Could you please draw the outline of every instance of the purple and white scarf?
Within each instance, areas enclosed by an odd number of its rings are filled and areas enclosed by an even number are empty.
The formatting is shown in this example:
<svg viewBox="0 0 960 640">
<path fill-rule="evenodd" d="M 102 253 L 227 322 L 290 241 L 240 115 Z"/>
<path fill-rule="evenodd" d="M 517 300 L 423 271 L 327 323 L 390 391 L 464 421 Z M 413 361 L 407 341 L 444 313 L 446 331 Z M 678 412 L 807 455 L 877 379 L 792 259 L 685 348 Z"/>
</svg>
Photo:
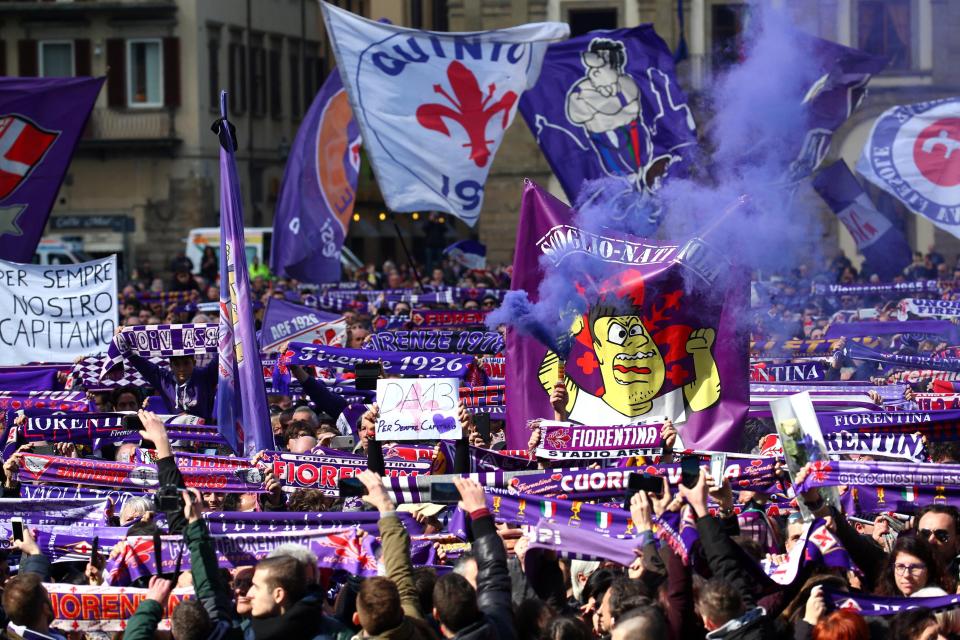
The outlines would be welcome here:
<svg viewBox="0 0 960 640">
<path fill-rule="evenodd" d="M 385 373 L 409 376 L 430 377 L 461 377 L 467 372 L 467 368 L 474 360 L 474 356 L 421 352 L 400 352 L 359 349 L 350 349 L 294 342 L 289 344 L 287 352 L 283 356 L 283 364 L 311 365 L 323 367 L 338 368 L 351 367 L 361 363 L 381 361 Z"/>
<path fill-rule="evenodd" d="M 319 489 L 327 495 L 339 496 L 338 483 L 339 479 L 352 477 L 366 469 L 368 464 L 365 457 L 354 456 L 340 452 L 332 452 L 328 455 L 314 455 L 272 451 L 264 453 L 260 459 L 283 485 L 291 490 L 298 488 Z M 385 460 L 385 468 L 388 476 L 400 476 L 424 474 L 430 473 L 432 461 Z"/>
<path fill-rule="evenodd" d="M 63 411 L 86 411 L 90 407 L 85 392 L 79 391 L 29 391 L 25 392 L 5 391 L 0 391 L 0 410 L 13 410 L 37 408 L 42 409 L 51 409 Z"/>
<path fill-rule="evenodd" d="M 535 453 L 539 457 L 554 460 L 595 459 L 616 460 L 622 458 L 645 455 L 662 449 L 662 440 L 660 436 L 661 424 L 602 426 L 576 426 L 562 422 L 542 421 L 540 425 L 542 436 L 540 444 Z"/>
<path fill-rule="evenodd" d="M 638 540 L 634 538 L 618 538 L 588 530 L 581 527 L 562 524 L 541 518 L 535 525 L 524 526 L 524 536 L 529 540 L 528 553 L 538 550 L 553 551 L 561 557 L 584 560 L 608 560 L 628 567 L 637 558 Z"/>
<path fill-rule="evenodd" d="M 814 487 L 835 486 L 887 486 L 960 487 L 960 466 L 948 464 L 914 463 L 881 461 L 867 462 L 858 462 L 842 460 L 812 462 L 810 471 L 797 491 L 802 492 Z"/>
<path fill-rule="evenodd" d="M 823 592 L 827 602 L 831 608 L 853 611 L 864 616 L 893 616 L 903 611 L 923 607 L 936 611 L 955 607 L 960 604 L 960 595 L 954 594 L 930 597 L 889 597 L 849 592 L 835 591 L 825 587 Z"/>
<path fill-rule="evenodd" d="M 355 528 L 337 530 L 324 530 L 285 532 L 222 534 L 211 535 L 219 566 L 229 568 L 253 565 L 265 557 L 274 549 L 283 544 L 298 544 L 306 547 L 318 557 L 318 567 L 344 571 L 354 575 L 366 577 L 377 575 L 377 560 L 373 548 L 372 536 L 359 537 Z M 125 586 L 140 578 L 157 574 L 153 537 L 128 537 L 123 540 L 117 556 L 108 563 L 105 574 L 107 582 L 112 585 Z M 190 568 L 190 554 L 181 536 L 162 536 L 161 571 L 166 574 L 175 571 L 178 563 L 182 571 Z"/>
<path fill-rule="evenodd" d="M 865 321 L 831 324 L 824 335 L 825 339 L 834 339 L 842 337 L 866 337 L 896 334 L 905 334 L 945 336 L 949 344 L 956 344 L 958 340 L 957 326 L 951 322 L 943 320 L 906 320 L 904 321 Z"/>
<path fill-rule="evenodd" d="M 97 354 L 85 357 L 75 364 L 67 376 L 66 389 L 96 389 L 130 387 L 146 387 L 150 385 L 136 369 L 128 368 L 111 370 L 106 376 L 100 377 L 108 358 L 107 354 Z M 149 361 L 157 366 L 168 367 L 170 362 L 165 358 L 150 357 Z"/>
<path fill-rule="evenodd" d="M 446 329 L 438 330 L 417 329 L 409 331 L 404 330 L 382 331 L 372 334 L 363 348 L 384 351 L 421 351 L 480 355 L 501 353 L 505 348 L 503 336 L 499 332 L 481 331 L 455 331 Z"/>
<path fill-rule="evenodd" d="M 862 345 L 854 343 L 848 343 L 843 352 L 846 357 L 877 362 L 897 367 L 913 369 L 917 368 L 943 371 L 960 372 L 960 358 L 937 358 L 930 356 L 888 353 L 883 353 Z"/>
<path fill-rule="evenodd" d="M 828 452 L 832 455 L 863 455 L 889 457 L 919 462 L 925 462 L 928 458 L 924 445 L 924 435 L 914 433 L 870 433 L 841 431 L 823 435 Z"/>
<path fill-rule="evenodd" d="M 923 280 L 919 281 L 896 283 L 858 284 L 827 284 L 815 283 L 812 287 L 812 294 L 817 295 L 839 296 L 846 295 L 860 296 L 865 295 L 919 293 L 939 293 L 940 289 L 938 280 Z"/>
<path fill-rule="evenodd" d="M 113 506 L 107 498 L 83 499 L 42 499 L 26 501 L 18 498 L 2 498 L 0 502 L 0 516 L 4 519 L 16 516 L 22 517 L 25 523 L 32 527 L 55 525 L 65 525 L 81 527 L 92 527 L 105 525 L 108 517 L 112 514 Z"/>
<path fill-rule="evenodd" d="M 66 583 L 45 583 L 44 587 L 49 595 L 55 618 L 50 625 L 52 629 L 65 632 L 94 632 L 113 633 L 126 630 L 127 622 L 147 596 L 148 589 L 124 587 L 77 585 Z M 193 587 L 173 589 L 163 608 L 163 616 L 156 628 L 162 631 L 169 631 L 171 627 L 170 614 L 182 601 L 195 598 Z M 34 638 L 48 638 L 49 636 L 37 634 Z M 30 636 L 23 635 L 24 640 L 31 640 Z"/>
<path fill-rule="evenodd" d="M 195 324 L 170 324 L 126 326 L 113 339 L 107 352 L 107 357 L 102 367 L 101 377 L 106 377 L 109 370 L 122 362 L 124 353 L 134 353 L 142 357 L 165 357 L 217 353 L 218 345 L 219 327 L 218 323 L 199 323 Z"/>
<path fill-rule="evenodd" d="M 159 486 L 158 473 L 155 465 L 107 461 L 90 458 L 74 458 L 26 453 L 22 456 L 18 476 L 21 481 L 40 483 L 56 482 L 115 488 L 126 488 L 153 489 Z M 265 493 L 262 473 L 257 469 L 210 469 L 186 467 L 181 470 L 186 486 L 208 491 Z"/>
<path fill-rule="evenodd" d="M 20 497 L 30 501 L 57 500 L 108 500 L 115 513 L 119 513 L 127 501 L 133 497 L 151 497 L 146 493 L 70 486 L 20 484 Z"/>
</svg>

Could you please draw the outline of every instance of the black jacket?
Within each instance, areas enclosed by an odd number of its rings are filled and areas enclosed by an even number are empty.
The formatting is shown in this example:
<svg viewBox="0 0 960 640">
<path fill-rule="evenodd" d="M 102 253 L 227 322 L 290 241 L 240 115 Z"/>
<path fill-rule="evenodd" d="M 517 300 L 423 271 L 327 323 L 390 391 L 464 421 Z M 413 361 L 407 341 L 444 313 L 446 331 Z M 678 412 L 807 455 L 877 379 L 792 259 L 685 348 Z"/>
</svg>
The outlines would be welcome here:
<svg viewBox="0 0 960 640">
<path fill-rule="evenodd" d="M 707 634 L 707 639 L 722 638 L 726 640 L 762 640 L 774 637 L 771 619 L 763 608 L 756 606 L 757 598 L 757 579 L 746 568 L 748 563 L 744 561 L 743 553 L 723 530 L 719 521 L 715 517 L 705 516 L 697 520 L 697 527 L 702 548 L 713 576 L 727 581 L 741 594 L 747 612 L 743 616 L 729 621 L 723 626 Z"/>
<path fill-rule="evenodd" d="M 497 532 L 491 516 L 483 516 L 472 522 L 472 531 L 475 538 L 472 547 L 477 563 L 477 603 L 482 616 L 480 620 L 459 631 L 454 640 L 515 640 L 515 634 L 512 618 L 512 586 L 507 564 L 506 550 Z"/>
<path fill-rule="evenodd" d="M 296 603 L 282 616 L 258 619 L 252 619 L 250 625 L 247 629 L 246 638 L 256 640 L 292 640 L 296 639 L 333 640 L 339 637 L 348 637 L 349 633 L 338 621 L 322 613 L 322 602 L 312 596 L 307 596 Z"/>
</svg>

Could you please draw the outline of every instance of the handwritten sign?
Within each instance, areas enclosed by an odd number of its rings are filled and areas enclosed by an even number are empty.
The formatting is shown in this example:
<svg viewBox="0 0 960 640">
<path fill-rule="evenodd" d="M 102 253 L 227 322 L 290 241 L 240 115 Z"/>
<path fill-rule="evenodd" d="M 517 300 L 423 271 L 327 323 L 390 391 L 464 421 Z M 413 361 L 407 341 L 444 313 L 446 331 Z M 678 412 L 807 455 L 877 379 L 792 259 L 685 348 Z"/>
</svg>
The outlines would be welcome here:
<svg viewBox="0 0 960 640">
<path fill-rule="evenodd" d="M 0 261 L 0 365 L 18 365 L 33 361 L 60 362 L 106 350 L 112 339 L 117 325 L 117 282 L 116 255 L 104 259 L 78 264 L 55 266 L 31 265 Z"/>
<path fill-rule="evenodd" d="M 462 436 L 462 426 L 459 421 L 459 379 L 452 378 L 403 379 L 378 379 L 377 386 L 377 399 L 380 409 L 380 414 L 376 429 L 376 438 L 381 441 L 402 440 L 459 440 Z"/>
</svg>

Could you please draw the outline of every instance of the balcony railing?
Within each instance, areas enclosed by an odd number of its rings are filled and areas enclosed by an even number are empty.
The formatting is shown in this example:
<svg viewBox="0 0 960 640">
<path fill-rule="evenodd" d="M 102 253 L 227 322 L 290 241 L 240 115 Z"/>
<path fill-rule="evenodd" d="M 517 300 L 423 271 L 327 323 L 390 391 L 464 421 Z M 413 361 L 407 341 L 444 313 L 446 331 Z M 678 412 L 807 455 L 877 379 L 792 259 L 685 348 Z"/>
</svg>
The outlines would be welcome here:
<svg viewBox="0 0 960 640">
<path fill-rule="evenodd" d="M 87 146 L 136 146 L 140 145 L 157 146 L 172 146 L 180 143 L 175 127 L 175 117 L 172 110 L 164 109 L 145 111 L 122 110 L 111 108 L 98 108 L 93 110 L 81 141 Z"/>
</svg>

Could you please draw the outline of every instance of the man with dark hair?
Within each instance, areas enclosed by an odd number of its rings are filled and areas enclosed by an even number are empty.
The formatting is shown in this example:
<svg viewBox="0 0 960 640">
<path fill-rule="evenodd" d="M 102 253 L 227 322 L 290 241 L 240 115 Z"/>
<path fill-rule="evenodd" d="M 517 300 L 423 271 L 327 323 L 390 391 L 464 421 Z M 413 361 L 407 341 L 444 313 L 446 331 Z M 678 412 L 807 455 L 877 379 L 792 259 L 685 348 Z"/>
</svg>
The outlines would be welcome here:
<svg viewBox="0 0 960 640">
<path fill-rule="evenodd" d="M 389 579 L 384 577 L 374 577 L 363 581 L 361 585 L 357 600 L 357 615 L 360 625 L 368 636 L 376 636 L 384 634 L 388 631 L 400 626 L 404 621 L 404 613 L 399 592 L 396 585 Z"/>
<path fill-rule="evenodd" d="M 706 638 L 723 638 L 727 640 L 757 640 L 772 637 L 772 623 L 764 608 L 756 605 L 755 580 L 746 568 L 751 562 L 725 531 L 717 518 L 709 514 L 707 506 L 707 474 L 702 468 L 699 479 L 693 489 L 680 484 L 680 493 L 691 507 L 696 517 L 696 526 L 704 554 L 713 577 L 701 588 L 695 602 L 695 607 L 708 633 Z"/>
<path fill-rule="evenodd" d="M 306 590 L 305 574 L 300 564 L 295 558 L 288 556 L 279 556 L 261 560 L 256 566 L 251 588 L 247 595 L 251 600 L 253 618 L 264 618 L 284 615 L 302 597 Z"/>
<path fill-rule="evenodd" d="M 214 404 L 219 373 L 217 355 L 213 354 L 211 361 L 203 367 L 197 367 L 194 355 L 171 356 L 169 369 L 155 364 L 148 359 L 131 352 L 124 341 L 117 342 L 125 350 L 124 357 L 155 390 L 171 413 L 188 413 L 209 421 L 214 420 Z"/>
<path fill-rule="evenodd" d="M 177 640 L 208 640 L 211 633 L 211 621 L 208 613 L 201 602 L 194 600 L 184 600 L 174 609 L 171 615 L 171 628 L 173 637 Z"/>
<path fill-rule="evenodd" d="M 668 637 L 666 620 L 662 611 L 658 606 L 648 604 L 628 610 L 616 620 L 611 636 L 611 640 L 658 640 Z"/>
<path fill-rule="evenodd" d="M 948 568 L 950 575 L 956 578 L 958 574 L 958 564 L 957 557 L 960 551 L 960 511 L 954 505 L 930 504 L 919 510 L 915 519 L 917 536 L 926 540 L 931 544 L 936 554 L 938 561 Z"/>
<path fill-rule="evenodd" d="M 477 586 L 476 591 L 463 576 L 453 573 L 441 577 L 434 588 L 434 616 L 440 624 L 441 633 L 447 638 L 475 640 L 481 638 L 496 637 L 500 640 L 512 640 L 515 636 L 512 617 L 511 583 L 504 545 L 496 530 L 493 519 L 487 507 L 483 488 L 474 480 L 456 477 L 454 481 L 461 496 L 460 508 L 469 515 L 473 540 L 472 546 L 477 566 Z"/>
<path fill-rule="evenodd" d="M 49 625 L 55 619 L 49 595 L 43 586 L 41 576 L 34 573 L 25 573 L 13 577 L 5 584 L 2 600 L 3 608 L 9 618 L 9 622 L 6 630 L 8 638 L 62 639 L 64 637 L 50 631 Z"/>
</svg>

